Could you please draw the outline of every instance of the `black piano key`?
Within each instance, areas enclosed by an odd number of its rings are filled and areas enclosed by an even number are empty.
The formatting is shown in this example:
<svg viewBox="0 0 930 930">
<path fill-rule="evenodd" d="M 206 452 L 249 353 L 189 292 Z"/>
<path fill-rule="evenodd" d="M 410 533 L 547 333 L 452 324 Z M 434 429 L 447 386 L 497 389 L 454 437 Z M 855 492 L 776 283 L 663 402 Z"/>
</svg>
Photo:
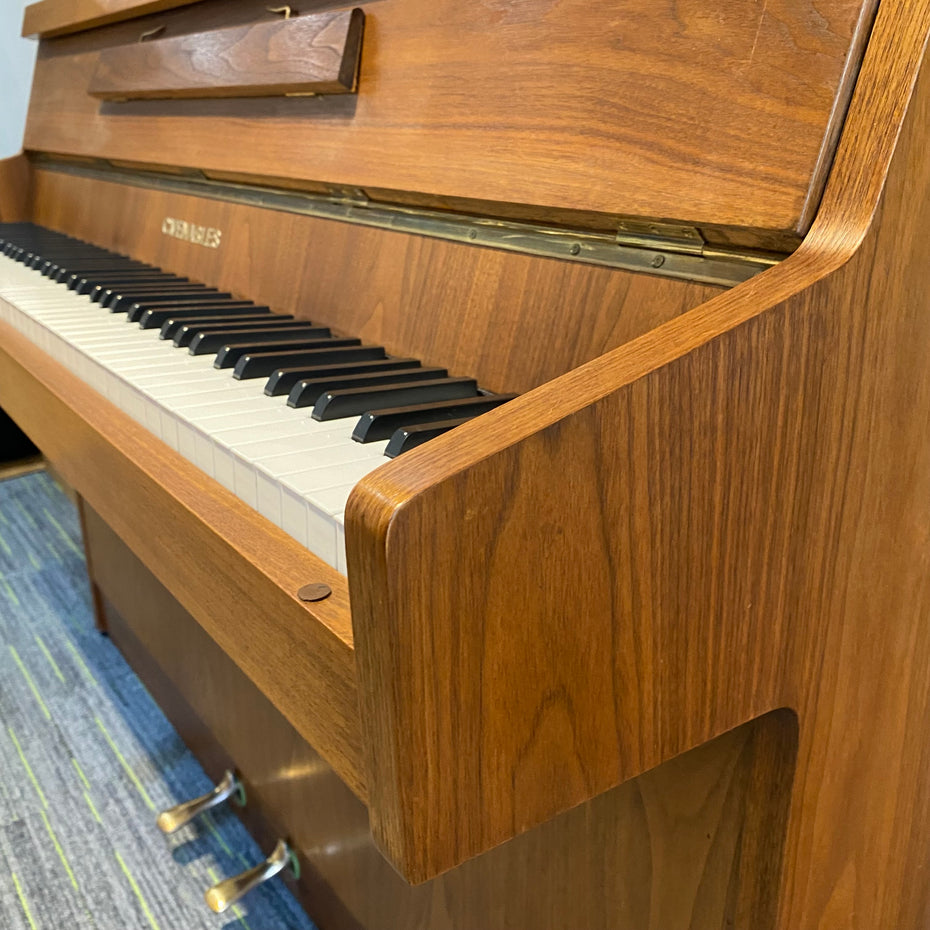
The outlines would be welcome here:
<svg viewBox="0 0 930 930">
<path fill-rule="evenodd" d="M 199 305 L 214 305 L 232 299 L 230 294 L 224 292 L 220 293 L 208 289 L 188 294 L 177 294 L 173 297 L 137 299 L 131 303 L 126 312 L 128 321 L 138 323 L 148 310 L 180 311 L 195 308 Z M 236 305 L 249 305 L 250 301 L 235 301 Z M 115 307 L 113 312 L 120 312 Z"/>
<path fill-rule="evenodd" d="M 436 368 L 402 368 L 379 373 L 355 374 L 336 376 L 324 376 L 311 379 L 302 379 L 295 384 L 288 396 L 287 405 L 294 408 L 313 406 L 324 393 L 353 388 L 375 387 L 379 386 L 420 381 L 432 381 L 447 378 L 448 370 Z"/>
<path fill-rule="evenodd" d="M 42 253 L 39 258 L 43 266 L 54 267 L 61 270 L 68 270 L 69 276 L 73 274 L 84 274 L 125 272 L 145 270 L 158 270 L 151 264 L 118 256 L 79 257 L 57 256 L 47 253 Z"/>
<path fill-rule="evenodd" d="M 320 397 L 311 414 L 314 420 L 325 421 L 359 415 L 369 411 L 407 404 L 424 403 L 478 396 L 477 383 L 471 378 L 448 378 L 440 380 L 421 382 L 409 382 L 374 388 L 355 388 L 326 392 Z"/>
<path fill-rule="evenodd" d="M 96 267 L 78 266 L 71 262 L 60 263 L 55 261 L 47 261 L 42 269 L 43 275 L 58 283 L 67 283 L 73 276 L 86 277 L 100 272 L 104 268 L 116 270 L 122 267 L 117 263 L 110 263 L 105 266 Z M 123 267 L 123 272 L 136 270 L 147 266 L 130 265 Z"/>
<path fill-rule="evenodd" d="M 193 295 L 205 293 L 208 289 L 203 285 L 195 283 L 171 284 L 162 287 L 154 286 L 141 286 L 137 289 L 131 288 L 122 288 L 108 289 L 100 301 L 101 305 L 112 312 L 127 312 L 134 303 L 142 299 L 155 298 L 161 293 L 167 301 L 171 296 L 178 297 L 189 294 Z"/>
<path fill-rule="evenodd" d="M 73 291 L 79 282 L 97 280 L 101 282 L 133 282 L 141 279 L 166 277 L 170 274 L 155 266 L 128 267 L 110 266 L 105 268 L 86 270 L 65 271 L 64 276 L 60 282 Z"/>
<path fill-rule="evenodd" d="M 289 368 L 279 368 L 273 371 L 264 389 L 266 396 L 279 396 L 289 394 L 297 382 L 304 379 L 372 373 L 402 369 L 417 369 L 421 365 L 418 360 L 410 358 L 386 358 L 369 361 L 351 362 L 344 364 L 326 364 L 311 366 L 301 366 Z M 233 377 L 259 377 L 264 376 L 257 372 L 243 376 L 238 373 L 244 360 L 240 359 Z"/>
<path fill-rule="evenodd" d="M 141 279 L 135 282 L 104 282 L 95 284 L 88 292 L 89 299 L 93 302 L 102 304 L 107 293 L 126 288 L 131 284 L 137 286 L 182 284 L 191 284 L 188 279 L 168 274 L 164 274 L 156 277 Z"/>
<path fill-rule="evenodd" d="M 146 272 L 135 277 L 123 277 L 106 279 L 107 285 L 112 284 L 123 286 L 146 283 L 165 283 L 172 279 L 162 274 Z M 103 282 L 97 275 L 91 276 L 79 276 L 74 279 L 74 286 L 69 285 L 69 289 L 82 296 L 91 296 L 96 290 L 103 291 Z"/>
<path fill-rule="evenodd" d="M 136 272 L 93 273 L 79 272 L 71 274 L 62 282 L 71 290 L 81 294 L 92 295 L 98 288 L 102 291 L 105 287 L 165 283 L 172 281 L 182 282 L 185 280 L 156 269 L 148 269 Z"/>
<path fill-rule="evenodd" d="M 278 369 L 290 369 L 301 370 L 327 364 L 340 365 L 356 362 L 386 360 L 386 351 L 382 347 L 354 345 L 350 347 L 328 348 L 305 351 L 267 351 L 245 354 L 237 361 L 234 371 L 234 378 L 245 380 L 258 377 L 267 377 Z"/>
<path fill-rule="evenodd" d="M 164 282 L 153 282 L 148 284 L 107 286 L 103 291 L 98 302 L 107 309 L 113 309 L 120 299 L 127 298 L 123 311 L 136 300 L 164 293 L 170 296 L 178 293 L 191 292 L 200 293 L 208 289 L 201 283 L 177 279 Z"/>
<path fill-rule="evenodd" d="M 313 340 L 331 338 L 331 332 L 327 327 L 306 325 L 298 321 L 270 327 L 222 330 L 217 332 L 202 332 L 192 339 L 189 346 L 190 355 L 199 355 L 215 353 L 225 346 L 246 340 L 252 345 L 259 345 L 279 342 L 283 340 L 300 339 Z"/>
<path fill-rule="evenodd" d="M 168 319 L 175 318 L 193 317 L 197 315 L 207 315 L 225 313 L 234 313 L 238 310 L 244 313 L 258 311 L 257 307 L 249 301 L 228 301 L 218 300 L 190 305 L 166 307 L 149 307 L 137 318 L 141 328 L 148 329 L 160 328 Z M 132 310 L 127 317 L 132 321 Z M 270 308 L 266 309 L 270 317 Z"/>
<path fill-rule="evenodd" d="M 434 438 L 474 418 L 472 417 L 442 420 L 399 428 L 392 435 L 385 450 L 385 456 L 393 458 Z"/>
<path fill-rule="evenodd" d="M 72 261 L 65 259 L 58 260 L 47 258 L 40 258 L 42 265 L 42 273 L 46 276 L 62 282 L 72 275 L 77 274 L 84 276 L 107 270 L 124 270 L 145 269 L 151 267 L 139 262 L 111 260 L 98 262 L 78 261 Z"/>
<path fill-rule="evenodd" d="M 352 435 L 353 440 L 360 442 L 371 442 L 389 439 L 398 428 L 426 423 L 449 417 L 469 417 L 476 416 L 503 404 L 512 399 L 515 395 L 488 394 L 473 398 L 437 403 L 416 404 L 366 412 L 357 423 Z"/>
<path fill-rule="evenodd" d="M 107 262 L 111 264 L 128 263 L 132 260 L 124 256 L 80 249 L 60 248 L 37 245 L 33 247 L 27 247 L 24 261 L 27 265 L 40 267 L 52 262 L 62 267 L 67 263 L 77 265 L 99 267 Z"/>
<path fill-rule="evenodd" d="M 129 275 L 148 272 L 153 273 L 161 270 L 144 263 L 134 263 L 122 260 L 115 260 L 92 262 L 75 262 L 64 259 L 57 259 L 47 256 L 42 264 L 42 269 L 48 272 L 48 277 L 61 271 L 66 271 L 66 276 L 63 280 L 69 284 L 72 278 L 96 275 L 112 275 L 116 274 Z"/>
<path fill-rule="evenodd" d="M 67 256 L 74 258 L 98 258 L 108 256 L 126 257 L 119 253 L 80 240 L 62 236 L 63 237 L 34 236 L 24 239 L 19 243 L 33 253 L 41 252 L 53 257 Z"/>
<path fill-rule="evenodd" d="M 69 272 L 63 282 L 71 289 L 76 281 L 96 279 L 101 282 L 118 281 L 126 280 L 131 282 L 146 277 L 171 277 L 171 273 L 156 266 L 148 265 L 124 267 L 117 264 L 111 264 L 98 269 Z"/>
<path fill-rule="evenodd" d="M 278 351 L 295 351 L 300 350 L 309 351 L 316 349 L 351 347 L 360 346 L 360 340 L 353 338 L 331 338 L 318 340 L 300 339 L 289 340 L 285 339 L 270 343 L 253 343 L 247 340 L 241 343 L 224 345 L 218 352 L 214 364 L 214 368 L 233 368 L 242 356 L 261 351 L 273 352 Z"/>
<path fill-rule="evenodd" d="M 214 331 L 224 327 L 229 328 L 244 326 L 260 326 L 266 324 L 270 315 L 270 308 L 256 307 L 253 314 L 224 313 L 217 315 L 203 315 L 191 317 L 170 318 L 163 323 L 160 334 L 161 339 L 172 340 L 177 347 L 187 347 L 194 335 L 201 330 Z M 293 320 L 294 316 L 274 314 L 274 319 Z"/>
</svg>

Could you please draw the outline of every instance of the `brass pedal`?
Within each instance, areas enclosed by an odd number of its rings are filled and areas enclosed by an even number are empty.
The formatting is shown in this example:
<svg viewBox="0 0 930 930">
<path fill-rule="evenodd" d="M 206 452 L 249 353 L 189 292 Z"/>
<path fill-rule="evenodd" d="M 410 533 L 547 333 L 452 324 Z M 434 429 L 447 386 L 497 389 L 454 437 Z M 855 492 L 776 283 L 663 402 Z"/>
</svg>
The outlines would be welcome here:
<svg viewBox="0 0 930 930">
<path fill-rule="evenodd" d="M 205 899 L 209 907 L 216 913 L 222 913 L 252 889 L 276 876 L 289 866 L 294 877 L 298 879 L 300 870 L 297 858 L 285 841 L 279 839 L 272 853 L 265 861 L 253 868 L 218 883 L 205 893 Z"/>
<path fill-rule="evenodd" d="M 182 803 L 160 813 L 156 821 L 159 828 L 166 834 L 173 833 L 203 812 L 224 802 L 232 797 L 240 807 L 246 803 L 245 789 L 232 771 L 227 770 L 221 780 L 212 791 L 201 797 Z"/>
</svg>

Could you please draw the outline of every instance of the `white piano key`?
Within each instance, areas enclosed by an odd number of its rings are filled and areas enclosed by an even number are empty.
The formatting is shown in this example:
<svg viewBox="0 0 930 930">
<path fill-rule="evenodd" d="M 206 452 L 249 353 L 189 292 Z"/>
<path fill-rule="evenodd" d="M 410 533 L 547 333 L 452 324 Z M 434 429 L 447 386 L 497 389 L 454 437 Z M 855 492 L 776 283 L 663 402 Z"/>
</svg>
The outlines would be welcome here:
<svg viewBox="0 0 930 930">
<path fill-rule="evenodd" d="M 230 369 L 214 369 L 214 355 L 193 356 L 159 337 L 159 329 L 146 330 L 105 308 L 5 256 L 0 256 L 0 319 L 4 319 L 161 439 L 334 567 L 345 572 L 344 505 L 354 484 L 384 461 L 384 443 L 361 445 L 350 440 L 355 418 L 322 423 L 312 420 L 310 408 L 288 408 L 283 397 L 267 397 L 263 392 L 265 379 L 234 380 Z"/>
<path fill-rule="evenodd" d="M 161 438 L 162 434 L 161 414 L 162 414 L 161 408 L 156 403 L 149 403 L 146 409 L 146 426 L 153 434 Z"/>
<path fill-rule="evenodd" d="M 281 455 L 253 458 L 253 463 L 273 477 L 278 477 L 307 470 L 310 464 L 315 469 L 320 468 L 335 469 L 341 466 L 371 460 L 379 464 L 383 455 L 372 449 L 371 445 L 341 443 L 322 447 L 312 442 L 312 437 L 307 437 L 307 447 Z"/>
<path fill-rule="evenodd" d="M 346 555 L 345 528 L 344 523 L 344 513 L 336 516 L 336 554 L 337 558 L 336 569 L 344 574 L 348 574 Z"/>
<path fill-rule="evenodd" d="M 351 488 L 359 481 L 388 460 L 382 457 L 381 461 L 370 459 L 360 462 L 355 462 L 335 467 L 323 467 L 311 469 L 282 476 L 281 483 L 290 487 L 302 494 L 331 517 L 345 510 L 345 501 Z M 344 496 L 337 493 L 345 488 Z"/>
<path fill-rule="evenodd" d="M 239 397 L 231 396 L 224 399 L 216 399 L 205 402 L 201 399 L 194 399 L 193 404 L 188 404 L 181 400 L 176 403 L 165 403 L 166 407 L 183 414 L 184 418 L 194 423 L 198 423 L 204 420 L 216 420 L 218 428 L 223 428 L 218 420 L 224 419 L 229 422 L 235 423 L 235 417 L 241 414 L 260 413 L 267 412 L 271 405 L 265 402 L 271 399 L 260 397 Z"/>
<path fill-rule="evenodd" d="M 250 506 L 256 509 L 258 497 L 256 472 L 248 462 L 235 458 L 234 463 L 234 493 Z"/>
<path fill-rule="evenodd" d="M 253 425 L 245 425 L 210 433 L 213 449 L 214 477 L 230 490 L 234 490 L 234 465 L 236 458 L 235 443 L 244 439 L 243 446 L 251 445 L 250 439 L 254 441 L 258 430 Z M 280 437 L 280 442 L 288 438 L 293 439 L 305 435 L 301 421 L 289 418 L 283 421 L 269 422 L 261 425 L 260 430 L 262 435 L 269 437 Z"/>
<path fill-rule="evenodd" d="M 257 469 L 254 473 L 256 480 L 256 510 L 277 525 L 281 526 L 283 521 L 282 514 L 282 505 L 280 485 L 272 476 Z"/>
<path fill-rule="evenodd" d="M 211 372 L 203 372 L 189 375 L 175 382 L 165 383 L 163 379 L 157 376 L 134 378 L 134 382 L 141 387 L 151 387 L 157 392 L 160 399 L 168 400 L 173 397 L 187 396 L 198 392 L 211 391 L 218 388 L 216 381 L 216 375 Z"/>
<path fill-rule="evenodd" d="M 176 451 L 180 450 L 178 431 L 179 424 L 169 412 L 164 410 L 160 410 L 159 427 L 157 435 L 167 444 Z"/>
<path fill-rule="evenodd" d="M 320 510 L 335 520 L 337 515 L 345 511 L 349 495 L 362 476 L 349 483 L 313 492 L 312 501 Z M 388 461 L 385 457 L 384 462 Z"/>
<path fill-rule="evenodd" d="M 334 445 L 344 445 L 346 432 L 344 424 L 341 429 L 315 433 L 311 433 L 308 425 L 293 428 L 280 436 L 270 436 L 256 440 L 253 433 L 248 434 L 248 439 L 244 441 L 233 440 L 231 444 L 239 454 L 243 455 L 254 461 L 259 461 L 270 457 L 294 453 L 298 447 L 303 448 L 298 442 L 301 438 L 312 436 L 313 448 L 324 448 Z"/>
<path fill-rule="evenodd" d="M 159 398 L 175 412 L 184 414 L 188 411 L 215 409 L 224 409 L 231 406 L 235 407 L 242 403 L 257 401 L 255 409 L 265 409 L 268 405 L 263 402 L 264 398 L 245 387 L 218 384 L 196 392 L 180 392 L 171 396 L 159 392 Z"/>
</svg>

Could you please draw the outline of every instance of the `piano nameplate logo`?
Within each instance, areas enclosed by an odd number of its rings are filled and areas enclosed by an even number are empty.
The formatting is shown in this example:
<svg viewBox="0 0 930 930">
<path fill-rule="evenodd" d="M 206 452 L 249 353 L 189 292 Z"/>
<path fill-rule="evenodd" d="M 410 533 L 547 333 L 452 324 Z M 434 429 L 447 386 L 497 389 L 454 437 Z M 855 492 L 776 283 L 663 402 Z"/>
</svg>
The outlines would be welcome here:
<svg viewBox="0 0 930 930">
<path fill-rule="evenodd" d="M 166 216 L 162 224 L 162 234 L 197 245 L 217 249 L 221 243 L 222 233 L 220 229 L 195 224 L 182 220 Z"/>
</svg>

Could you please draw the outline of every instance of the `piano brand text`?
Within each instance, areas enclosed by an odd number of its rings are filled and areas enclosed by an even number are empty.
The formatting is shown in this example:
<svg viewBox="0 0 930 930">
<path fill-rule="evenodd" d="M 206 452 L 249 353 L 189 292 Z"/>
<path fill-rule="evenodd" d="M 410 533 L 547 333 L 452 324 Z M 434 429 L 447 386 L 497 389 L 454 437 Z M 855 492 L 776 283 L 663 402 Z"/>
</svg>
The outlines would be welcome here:
<svg viewBox="0 0 930 930">
<path fill-rule="evenodd" d="M 219 248 L 223 232 L 216 228 L 199 225 L 166 216 L 162 224 L 162 234 L 209 248 Z"/>
</svg>

